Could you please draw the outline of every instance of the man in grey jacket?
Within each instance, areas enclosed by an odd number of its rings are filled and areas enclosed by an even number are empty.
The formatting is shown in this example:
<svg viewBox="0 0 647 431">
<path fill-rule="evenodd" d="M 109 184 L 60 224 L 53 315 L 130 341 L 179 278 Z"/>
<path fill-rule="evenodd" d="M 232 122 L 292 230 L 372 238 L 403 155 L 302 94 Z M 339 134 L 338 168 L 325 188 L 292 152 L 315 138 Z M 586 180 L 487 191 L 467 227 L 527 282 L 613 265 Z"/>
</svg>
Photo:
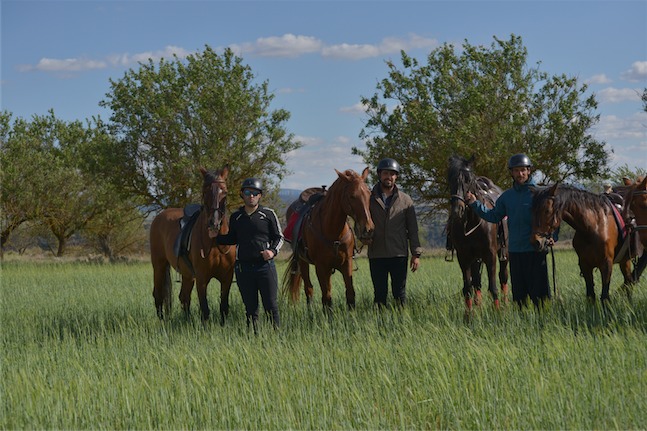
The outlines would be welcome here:
<svg viewBox="0 0 647 431">
<path fill-rule="evenodd" d="M 411 252 L 410 268 L 413 273 L 418 269 L 420 256 L 422 251 L 418 234 L 418 225 L 414 206 L 411 197 L 397 188 L 396 181 L 401 169 L 398 162 L 390 158 L 385 158 L 378 163 L 377 168 L 379 180 L 372 190 L 370 201 L 370 211 L 375 227 L 372 243 L 368 247 L 368 253 L 371 277 L 374 288 L 374 302 L 380 307 L 386 306 L 388 291 L 388 277 L 391 276 L 392 293 L 397 305 L 404 306 L 406 302 L 406 292 L 407 264 L 409 252 Z"/>
</svg>

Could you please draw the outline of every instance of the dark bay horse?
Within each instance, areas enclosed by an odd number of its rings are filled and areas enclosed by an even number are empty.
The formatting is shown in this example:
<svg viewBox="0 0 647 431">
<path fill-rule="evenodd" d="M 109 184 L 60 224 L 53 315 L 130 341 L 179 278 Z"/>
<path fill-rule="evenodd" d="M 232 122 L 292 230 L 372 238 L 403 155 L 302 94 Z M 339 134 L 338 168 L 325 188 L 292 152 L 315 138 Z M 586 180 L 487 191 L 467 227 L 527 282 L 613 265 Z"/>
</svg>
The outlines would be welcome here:
<svg viewBox="0 0 647 431">
<path fill-rule="evenodd" d="M 179 299 L 186 314 L 189 315 L 192 290 L 195 282 L 203 321 L 208 320 L 210 313 L 207 297 L 207 287 L 211 278 L 216 278 L 221 283 L 220 308 L 221 325 L 229 312 L 229 295 L 234 273 L 235 250 L 229 246 L 216 245 L 215 238 L 218 233 L 228 233 L 228 221 L 225 215 L 227 190 L 226 182 L 230 168 L 226 166 L 220 170 L 210 171 L 200 168 L 204 180 L 202 188 L 202 205 L 189 238 L 187 251 L 184 257 L 177 257 L 175 244 L 181 232 L 180 221 L 183 217 L 184 212 L 182 208 L 167 208 L 155 217 L 151 225 L 150 234 L 151 259 L 154 275 L 154 284 L 153 295 L 158 316 L 161 320 L 171 312 L 171 285 L 170 268 L 172 267 L 180 273 L 182 281 Z"/>
<path fill-rule="evenodd" d="M 556 184 L 549 187 L 535 189 L 532 203 L 533 231 L 532 240 L 539 249 L 546 238 L 558 228 L 562 220 L 571 226 L 575 231 L 572 243 L 577 254 L 581 274 L 585 281 L 587 298 L 595 303 L 594 279 L 593 274 L 594 267 L 599 269 L 602 283 L 601 300 L 604 304 L 610 299 L 609 290 L 614 261 L 617 257 L 624 280 L 624 285 L 628 286 L 634 281 L 631 273 L 629 253 L 618 256 L 622 243 L 622 232 L 616 220 L 620 216 L 606 197 L 567 185 Z"/>
<path fill-rule="evenodd" d="M 629 187 L 624 197 L 625 203 L 624 214 L 627 219 L 627 212 L 630 212 L 630 216 L 635 219 L 636 226 L 633 227 L 637 232 L 641 244 L 643 249 L 642 254 L 635 264 L 634 269 L 634 280 L 638 280 L 647 266 L 647 176 L 638 179 L 633 183 L 629 180 L 625 180 L 625 185 Z"/>
<path fill-rule="evenodd" d="M 322 293 L 322 303 L 326 311 L 332 309 L 332 291 L 331 276 L 334 270 L 340 271 L 343 277 L 346 291 L 346 301 L 349 308 L 355 307 L 355 292 L 352 278 L 355 241 L 353 231 L 347 221 L 347 217 L 351 217 L 355 223 L 355 230 L 359 233 L 360 241 L 369 242 L 373 232 L 374 226 L 369 209 L 370 192 L 365 181 L 370 171 L 366 167 L 361 176 L 351 169 L 342 173 L 336 170 L 338 177 L 325 193 L 324 197 L 317 201 L 312 208 L 304 217 L 299 238 L 293 238 L 293 251 L 283 278 L 283 291 L 290 293 L 291 302 L 298 302 L 301 280 L 303 280 L 308 305 L 312 304 L 313 288 L 309 272 L 309 265 L 314 265 Z"/>
<path fill-rule="evenodd" d="M 503 191 L 486 177 L 476 176 L 472 169 L 474 157 L 469 160 L 459 156 L 453 156 L 449 158 L 447 178 L 451 195 L 451 206 L 449 214 L 448 233 L 456 253 L 463 277 L 463 294 L 467 310 L 472 310 L 472 301 L 479 305 L 481 298 L 481 263 L 485 264 L 488 276 L 488 289 L 492 296 L 495 307 L 499 307 L 499 295 L 496 270 L 498 259 L 499 263 L 498 279 L 502 289 L 504 298 L 507 293 L 508 272 L 507 249 L 498 237 L 498 230 L 502 229 L 506 238 L 507 226 L 503 220 L 501 227 L 480 218 L 465 202 L 465 196 L 467 192 L 471 192 L 490 209 Z"/>
</svg>

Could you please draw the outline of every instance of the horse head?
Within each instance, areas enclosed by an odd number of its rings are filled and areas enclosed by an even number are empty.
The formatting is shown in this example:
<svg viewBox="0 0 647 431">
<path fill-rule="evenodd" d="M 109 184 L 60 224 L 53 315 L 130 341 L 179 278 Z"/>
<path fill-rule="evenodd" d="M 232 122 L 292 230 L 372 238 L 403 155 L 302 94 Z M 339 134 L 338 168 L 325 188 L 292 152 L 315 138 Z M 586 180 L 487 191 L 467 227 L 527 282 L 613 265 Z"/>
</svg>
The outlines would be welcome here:
<svg viewBox="0 0 647 431">
<path fill-rule="evenodd" d="M 370 191 L 366 182 L 369 172 L 368 166 L 363 171 L 361 176 L 352 170 L 347 170 L 343 173 L 335 169 L 342 184 L 342 192 L 340 196 L 340 205 L 345 214 L 353 219 L 355 223 L 355 230 L 358 237 L 361 241 L 367 244 L 372 240 L 374 229 L 374 225 L 370 213 Z"/>
<path fill-rule="evenodd" d="M 631 211 L 639 224 L 643 225 L 647 219 L 647 176 L 643 177 L 638 177 L 632 184 L 631 180 L 624 179 L 624 183 L 629 187 L 628 192 L 625 197 L 625 202 L 626 202 L 624 211 L 626 216 L 627 209 Z"/>
<path fill-rule="evenodd" d="M 472 165 L 475 159 L 474 155 L 468 160 L 459 156 L 453 156 L 449 158 L 449 165 L 447 173 L 447 178 L 450 190 L 450 217 L 463 218 L 467 206 L 465 202 L 465 196 L 468 191 L 476 192 L 476 177 L 472 170 Z"/>
<path fill-rule="evenodd" d="M 532 188 L 533 197 L 532 206 L 532 231 L 530 241 L 538 250 L 545 250 L 547 245 L 547 241 L 558 228 L 561 222 L 561 210 L 556 200 L 556 195 L 559 183 L 557 183 L 552 186 L 545 188 Z"/>
<path fill-rule="evenodd" d="M 225 165 L 221 170 L 209 171 L 200 166 L 200 171 L 204 178 L 202 192 L 203 207 L 208 215 L 208 230 L 210 238 L 215 238 L 219 231 L 225 216 L 226 206 L 226 198 L 228 192 L 226 182 L 229 172 L 229 166 Z"/>
</svg>

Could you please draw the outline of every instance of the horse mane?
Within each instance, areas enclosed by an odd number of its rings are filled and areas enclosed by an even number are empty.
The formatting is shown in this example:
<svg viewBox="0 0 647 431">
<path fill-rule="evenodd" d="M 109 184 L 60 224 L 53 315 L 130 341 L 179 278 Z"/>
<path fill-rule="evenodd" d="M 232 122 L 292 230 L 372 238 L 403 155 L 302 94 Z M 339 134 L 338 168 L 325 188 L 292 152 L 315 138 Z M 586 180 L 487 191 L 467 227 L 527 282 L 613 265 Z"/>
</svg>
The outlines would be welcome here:
<svg viewBox="0 0 647 431">
<path fill-rule="evenodd" d="M 607 213 L 610 207 L 608 200 L 605 196 L 566 184 L 558 184 L 555 193 L 554 207 L 557 212 L 562 213 L 566 207 L 573 205 L 584 208 L 601 209 Z M 533 207 L 538 208 L 547 199 L 553 196 L 553 186 L 534 187 Z"/>
</svg>

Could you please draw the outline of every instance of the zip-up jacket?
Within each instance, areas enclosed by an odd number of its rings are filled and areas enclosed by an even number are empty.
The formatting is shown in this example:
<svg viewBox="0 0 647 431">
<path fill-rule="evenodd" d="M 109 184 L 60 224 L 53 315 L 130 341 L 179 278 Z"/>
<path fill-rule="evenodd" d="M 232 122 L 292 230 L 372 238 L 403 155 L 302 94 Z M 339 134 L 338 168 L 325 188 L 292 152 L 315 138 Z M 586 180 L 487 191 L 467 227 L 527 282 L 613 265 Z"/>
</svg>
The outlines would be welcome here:
<svg viewBox="0 0 647 431">
<path fill-rule="evenodd" d="M 279 222 L 275 212 L 271 208 L 259 206 L 250 216 L 246 213 L 244 207 L 241 207 L 230 216 L 228 233 L 218 235 L 216 240 L 220 244 L 236 244 L 236 257 L 238 261 L 248 263 L 257 263 L 264 262 L 260 252 L 268 249 L 273 251 L 275 256 L 279 253 L 284 241 Z"/>
<path fill-rule="evenodd" d="M 507 220 L 509 240 L 509 251 L 515 253 L 536 251 L 530 241 L 532 230 L 532 205 L 533 195 L 529 187 L 536 186 L 531 178 L 525 183 L 520 185 L 514 182 L 513 187 L 504 191 L 498 199 L 492 209 L 487 208 L 483 203 L 478 200 L 469 205 L 475 210 L 480 217 L 489 222 L 496 223 L 500 221 L 507 215 Z"/>
<path fill-rule="evenodd" d="M 395 188 L 388 209 L 381 197 L 381 187 L 379 183 L 372 189 L 370 200 L 370 213 L 375 226 L 372 242 L 368 247 L 368 258 L 407 257 L 410 250 L 412 255 L 421 255 L 422 251 L 418 234 L 418 225 L 413 201 L 409 195 Z"/>
</svg>

